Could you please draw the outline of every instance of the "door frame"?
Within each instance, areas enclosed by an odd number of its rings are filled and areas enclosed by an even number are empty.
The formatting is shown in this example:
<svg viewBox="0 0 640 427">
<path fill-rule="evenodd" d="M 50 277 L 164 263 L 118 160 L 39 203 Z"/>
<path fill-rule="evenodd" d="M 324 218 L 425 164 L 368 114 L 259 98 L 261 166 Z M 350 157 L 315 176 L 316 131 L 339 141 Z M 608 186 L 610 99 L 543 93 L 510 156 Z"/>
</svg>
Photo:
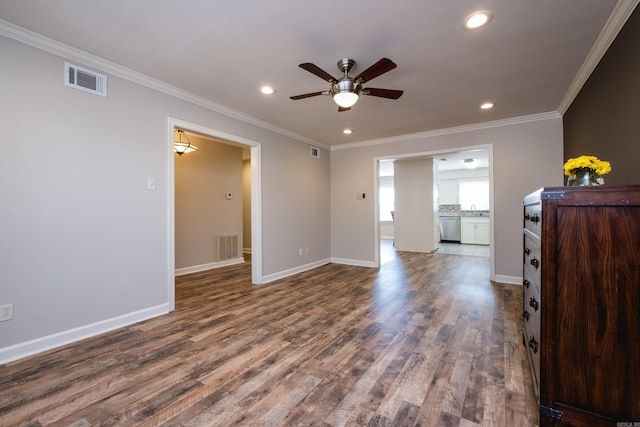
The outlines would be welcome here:
<svg viewBox="0 0 640 427">
<path fill-rule="evenodd" d="M 480 145 L 463 147 L 454 147 L 431 151 L 380 156 L 373 158 L 374 164 L 374 239 L 374 267 L 379 268 L 381 264 L 380 261 L 380 237 L 379 186 L 379 160 L 404 159 L 418 157 L 433 157 L 452 153 L 482 149 L 488 150 L 489 158 L 489 163 L 490 215 L 490 279 L 495 280 L 495 251 L 494 244 L 495 240 L 494 207 L 494 188 L 493 157 L 493 144 L 484 144 Z"/>
<path fill-rule="evenodd" d="M 173 311 L 175 307 L 175 160 L 173 144 L 174 131 L 176 127 L 211 137 L 234 145 L 238 145 L 250 148 L 251 154 L 251 208 L 252 284 L 263 284 L 262 267 L 262 210 L 261 179 L 261 146 L 259 142 L 194 123 L 175 118 L 169 116 L 167 124 L 167 133 L 168 171 L 167 175 L 168 201 L 167 205 L 168 247 L 168 276 L 167 280 L 169 307 L 169 311 Z"/>
</svg>

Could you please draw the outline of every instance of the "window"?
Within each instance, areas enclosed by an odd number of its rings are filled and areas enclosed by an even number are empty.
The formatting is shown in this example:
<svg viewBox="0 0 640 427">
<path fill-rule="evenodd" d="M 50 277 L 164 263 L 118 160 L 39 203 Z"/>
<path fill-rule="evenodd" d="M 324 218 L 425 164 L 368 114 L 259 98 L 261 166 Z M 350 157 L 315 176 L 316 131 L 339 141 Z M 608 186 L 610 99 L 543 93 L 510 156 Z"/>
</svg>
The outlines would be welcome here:
<svg viewBox="0 0 640 427">
<path fill-rule="evenodd" d="M 488 178 L 475 178 L 471 179 L 459 179 L 459 200 L 462 210 L 489 210 L 489 183 Z"/>
</svg>

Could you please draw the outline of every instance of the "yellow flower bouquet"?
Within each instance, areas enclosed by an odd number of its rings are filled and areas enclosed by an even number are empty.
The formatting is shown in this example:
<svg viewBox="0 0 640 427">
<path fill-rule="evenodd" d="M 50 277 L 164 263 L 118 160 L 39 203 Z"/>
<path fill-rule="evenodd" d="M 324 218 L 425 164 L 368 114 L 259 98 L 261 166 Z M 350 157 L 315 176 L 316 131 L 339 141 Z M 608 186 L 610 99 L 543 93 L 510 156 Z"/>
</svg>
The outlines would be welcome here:
<svg viewBox="0 0 640 427">
<path fill-rule="evenodd" d="M 609 162 L 600 160 L 595 156 L 588 156 L 584 155 L 576 158 L 570 158 L 564 165 L 564 174 L 569 177 L 567 184 L 569 186 L 583 186 L 602 185 L 604 182 L 601 176 L 611 172 L 611 166 Z"/>
</svg>

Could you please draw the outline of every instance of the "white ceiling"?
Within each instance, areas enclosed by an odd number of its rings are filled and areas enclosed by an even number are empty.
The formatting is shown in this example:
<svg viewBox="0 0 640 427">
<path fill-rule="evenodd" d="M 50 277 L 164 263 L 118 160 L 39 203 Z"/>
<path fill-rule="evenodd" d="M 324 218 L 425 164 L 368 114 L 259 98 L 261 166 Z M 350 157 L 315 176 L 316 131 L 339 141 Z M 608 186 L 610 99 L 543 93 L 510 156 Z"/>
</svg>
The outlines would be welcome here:
<svg viewBox="0 0 640 427">
<path fill-rule="evenodd" d="M 1 0 L 0 16 L 3 20 L 198 95 L 232 110 L 326 147 L 549 112 L 558 111 L 603 27 L 619 29 L 621 22 L 604 25 L 616 7 L 616 0 L 456 0 L 436 1 L 414 0 L 325 0 L 321 2 L 303 2 L 292 0 L 247 1 L 235 0 L 109 0 Z M 346 56 L 357 61 L 353 76 L 385 56 L 393 60 L 399 67 L 364 85 L 406 91 L 400 99 L 394 100 L 365 96 L 350 111 L 339 113 L 331 98 L 323 96 L 294 101 L 289 96 L 328 89 L 328 83 L 297 66 L 310 61 L 334 76 L 341 76 L 335 63 Z M 473 31 L 463 29 L 462 21 L 470 13 L 479 9 L 491 10 L 493 19 L 488 27 Z M 267 98 L 258 91 L 263 84 L 275 86 L 276 94 Z M 490 111 L 479 110 L 479 104 L 490 99 L 497 105 Z M 620 6 L 633 10 L 638 0 L 621 0 Z M 353 128 L 352 135 L 342 135 L 343 128 Z"/>
</svg>

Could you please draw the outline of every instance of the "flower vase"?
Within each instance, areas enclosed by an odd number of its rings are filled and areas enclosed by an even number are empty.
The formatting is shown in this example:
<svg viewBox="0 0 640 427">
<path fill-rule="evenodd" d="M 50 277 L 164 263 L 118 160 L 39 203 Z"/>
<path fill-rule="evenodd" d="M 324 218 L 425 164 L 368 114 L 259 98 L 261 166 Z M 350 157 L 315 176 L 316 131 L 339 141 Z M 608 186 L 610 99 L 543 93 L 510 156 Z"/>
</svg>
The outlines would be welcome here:
<svg viewBox="0 0 640 427">
<path fill-rule="evenodd" d="M 593 170 L 587 169 L 579 169 L 574 171 L 574 173 L 568 177 L 567 186 L 596 186 L 603 185 L 604 181 L 601 175 L 596 174 Z"/>
</svg>

